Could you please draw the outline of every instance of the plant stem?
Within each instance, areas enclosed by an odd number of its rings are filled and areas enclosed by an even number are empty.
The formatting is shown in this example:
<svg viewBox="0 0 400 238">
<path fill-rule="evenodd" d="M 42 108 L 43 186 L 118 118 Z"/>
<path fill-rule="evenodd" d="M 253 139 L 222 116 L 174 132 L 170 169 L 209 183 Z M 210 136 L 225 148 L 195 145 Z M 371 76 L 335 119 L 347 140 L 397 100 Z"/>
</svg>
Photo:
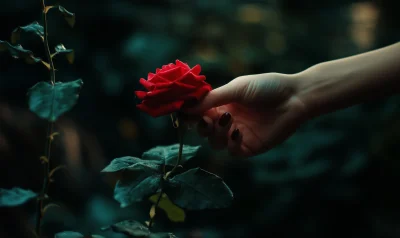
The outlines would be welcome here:
<svg viewBox="0 0 400 238">
<path fill-rule="evenodd" d="M 177 168 L 180 164 L 182 157 L 183 147 L 183 143 L 184 127 L 179 123 L 178 129 L 179 137 L 179 147 L 178 158 L 176 163 L 172 170 L 164 177 L 162 177 L 162 179 L 160 183 L 161 190 L 156 202 L 155 207 L 157 210 L 157 206 L 158 207 L 163 194 L 163 186 L 164 182 L 168 179 L 171 174 L 173 174 Z M 148 227 L 149 229 L 150 230 L 154 221 L 154 219 L 155 215 L 150 219 Z"/>
<path fill-rule="evenodd" d="M 42 212 L 43 206 L 43 201 L 47 193 L 50 181 L 49 172 L 50 174 L 50 166 L 51 148 L 53 137 L 52 137 L 54 126 L 54 122 L 49 122 L 48 125 L 45 150 L 45 156 L 48 161 L 43 163 L 43 177 L 44 175 L 43 181 L 42 188 L 39 199 L 37 204 L 36 219 L 36 233 L 40 238 L 41 232 L 41 221 L 43 216 Z M 44 33 L 44 45 L 47 58 L 48 62 L 50 66 L 50 80 L 53 87 L 55 83 L 55 69 L 50 50 L 49 45 L 48 38 L 48 34 L 47 15 L 45 11 L 46 6 L 44 0 L 41 0 L 42 4 L 42 10 Z"/>
</svg>

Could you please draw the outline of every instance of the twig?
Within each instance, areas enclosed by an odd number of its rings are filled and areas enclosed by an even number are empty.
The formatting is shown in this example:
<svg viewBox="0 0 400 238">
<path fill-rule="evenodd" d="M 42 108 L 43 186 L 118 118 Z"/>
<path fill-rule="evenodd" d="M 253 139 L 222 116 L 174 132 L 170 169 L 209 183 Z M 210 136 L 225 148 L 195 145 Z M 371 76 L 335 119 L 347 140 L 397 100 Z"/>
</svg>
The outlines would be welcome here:
<svg viewBox="0 0 400 238">
<path fill-rule="evenodd" d="M 49 121 L 48 127 L 46 139 L 47 139 L 45 151 L 46 155 L 44 156 L 47 158 L 47 162 L 43 163 L 43 167 L 44 175 L 41 193 L 39 197 L 44 197 L 47 193 L 49 185 L 49 179 L 50 167 L 51 147 L 53 139 L 52 134 L 53 136 L 54 123 Z M 46 8 L 45 1 L 41 0 L 42 4 L 43 28 L 44 26 L 44 45 L 46 54 L 50 68 L 50 80 L 52 85 L 55 86 L 55 69 L 50 50 L 49 45 L 48 37 L 48 33 L 47 14 L 45 10 Z M 39 238 L 41 234 L 41 222 L 43 215 L 42 211 L 43 207 L 43 201 L 44 200 L 40 199 L 37 204 L 36 219 L 36 233 Z M 54 98 L 54 93 L 53 96 Z"/>
</svg>

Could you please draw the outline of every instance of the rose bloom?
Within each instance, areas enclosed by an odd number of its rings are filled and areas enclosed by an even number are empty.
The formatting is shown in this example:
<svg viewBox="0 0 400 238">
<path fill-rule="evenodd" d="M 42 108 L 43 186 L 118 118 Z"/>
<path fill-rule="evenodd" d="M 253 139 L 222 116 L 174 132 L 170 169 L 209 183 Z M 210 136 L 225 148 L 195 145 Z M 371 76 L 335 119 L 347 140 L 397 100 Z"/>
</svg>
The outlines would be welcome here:
<svg viewBox="0 0 400 238">
<path fill-rule="evenodd" d="M 200 75 L 201 69 L 200 65 L 197 65 L 191 68 L 186 64 L 176 59 L 176 64 L 171 63 L 162 67 L 161 69 L 156 68 L 156 73 L 149 73 L 146 81 L 143 77 L 140 80 L 140 84 L 149 91 L 134 91 L 137 97 L 142 100 L 141 104 L 136 107 L 154 117 L 156 117 L 172 113 L 178 111 L 186 101 L 199 100 L 213 88 L 205 81 L 206 77 L 204 75 Z"/>
</svg>

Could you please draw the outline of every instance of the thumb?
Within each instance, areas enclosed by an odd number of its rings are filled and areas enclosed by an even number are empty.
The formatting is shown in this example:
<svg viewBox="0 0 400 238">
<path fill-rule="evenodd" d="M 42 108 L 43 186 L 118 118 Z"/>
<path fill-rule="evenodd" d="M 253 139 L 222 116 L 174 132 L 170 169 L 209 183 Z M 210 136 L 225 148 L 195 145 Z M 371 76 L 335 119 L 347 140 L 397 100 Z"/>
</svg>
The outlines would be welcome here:
<svg viewBox="0 0 400 238">
<path fill-rule="evenodd" d="M 235 98 L 237 94 L 235 88 L 231 83 L 228 83 L 209 92 L 199 103 L 194 106 L 190 108 L 185 108 L 185 112 L 192 114 L 200 114 L 214 107 L 216 107 L 230 103 L 236 99 L 237 98 Z"/>
</svg>

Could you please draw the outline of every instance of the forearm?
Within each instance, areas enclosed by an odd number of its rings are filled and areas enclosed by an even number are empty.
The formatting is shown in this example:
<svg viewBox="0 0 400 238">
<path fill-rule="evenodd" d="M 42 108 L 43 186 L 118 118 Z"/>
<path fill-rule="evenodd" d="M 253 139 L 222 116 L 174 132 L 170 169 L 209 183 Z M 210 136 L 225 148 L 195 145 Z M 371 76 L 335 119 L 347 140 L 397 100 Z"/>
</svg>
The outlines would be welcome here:
<svg viewBox="0 0 400 238">
<path fill-rule="evenodd" d="M 387 47 L 361 54 L 346 58 L 322 63 L 314 66 L 296 75 L 297 85 L 298 97 L 305 105 L 310 116 L 313 117 L 340 109 L 348 107 L 384 96 L 388 96 L 400 92 L 400 43 L 398 43 Z"/>
</svg>

